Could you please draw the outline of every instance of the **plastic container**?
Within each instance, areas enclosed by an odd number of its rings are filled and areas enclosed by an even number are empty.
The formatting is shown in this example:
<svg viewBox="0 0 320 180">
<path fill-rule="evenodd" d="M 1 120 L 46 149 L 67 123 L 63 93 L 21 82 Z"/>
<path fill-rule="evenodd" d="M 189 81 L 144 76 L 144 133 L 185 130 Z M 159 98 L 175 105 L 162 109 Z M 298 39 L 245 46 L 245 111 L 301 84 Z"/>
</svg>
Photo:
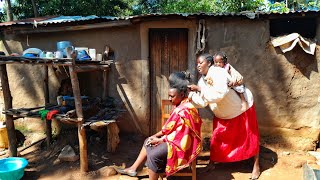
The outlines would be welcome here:
<svg viewBox="0 0 320 180">
<path fill-rule="evenodd" d="M 65 106 L 74 106 L 75 104 L 74 97 L 72 96 L 62 96 L 63 101 L 62 104 L 63 106 L 67 105 Z M 81 96 L 81 99 L 84 100 L 88 98 L 88 96 Z"/>
<path fill-rule="evenodd" d="M 57 42 L 57 50 L 62 51 L 62 53 L 65 49 L 66 48 L 72 46 L 72 43 L 69 41 L 59 41 L 61 42 Z"/>
<path fill-rule="evenodd" d="M 59 41 L 61 42 L 57 42 L 57 50 L 63 52 L 63 57 L 65 57 L 67 56 L 66 53 L 67 55 L 66 50 L 67 47 L 72 47 L 72 43 L 69 41 Z"/>
<path fill-rule="evenodd" d="M 27 165 L 28 165 L 28 161 L 24 158 L 16 157 L 10 157 L 8 158 L 0 159 L 0 179 L 3 180 L 20 180 L 24 175 L 24 170 Z"/>
<path fill-rule="evenodd" d="M 7 130 L 6 126 L 0 126 L 0 148 L 8 148 L 8 143 L 9 145 Z"/>
</svg>

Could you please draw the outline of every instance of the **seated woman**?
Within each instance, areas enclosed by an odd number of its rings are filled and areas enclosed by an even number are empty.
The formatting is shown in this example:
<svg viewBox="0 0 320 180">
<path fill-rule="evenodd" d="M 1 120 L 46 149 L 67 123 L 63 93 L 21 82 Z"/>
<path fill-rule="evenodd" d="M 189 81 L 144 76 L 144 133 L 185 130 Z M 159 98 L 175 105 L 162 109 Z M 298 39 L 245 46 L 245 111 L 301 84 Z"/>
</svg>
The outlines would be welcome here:
<svg viewBox="0 0 320 180">
<path fill-rule="evenodd" d="M 188 87 L 189 82 L 186 73 L 180 72 L 170 74 L 169 83 L 170 85 L 168 95 L 169 95 L 169 99 L 176 108 L 172 112 L 169 119 L 166 122 L 162 129 L 162 130 L 146 139 L 142 148 L 136 160 L 132 166 L 124 169 L 115 168 L 117 172 L 131 176 L 136 176 L 137 174 L 136 169 L 147 160 L 149 179 L 152 180 L 158 180 L 159 174 L 165 172 L 167 177 L 189 165 L 198 155 L 202 149 L 201 138 L 201 127 L 202 121 L 197 110 L 188 99 Z"/>
</svg>

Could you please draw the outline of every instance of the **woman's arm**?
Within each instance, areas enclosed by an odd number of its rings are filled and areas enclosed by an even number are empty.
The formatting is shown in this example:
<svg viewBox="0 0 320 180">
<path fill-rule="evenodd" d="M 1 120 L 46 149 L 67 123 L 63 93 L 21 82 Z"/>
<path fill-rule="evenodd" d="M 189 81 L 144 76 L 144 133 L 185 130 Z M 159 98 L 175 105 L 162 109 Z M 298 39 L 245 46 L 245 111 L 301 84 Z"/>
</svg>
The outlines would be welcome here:
<svg viewBox="0 0 320 180">
<path fill-rule="evenodd" d="M 203 108 L 207 106 L 208 104 L 208 102 L 203 99 L 200 95 L 200 92 L 190 92 L 188 97 L 193 103 L 193 105 L 197 108 Z"/>
</svg>

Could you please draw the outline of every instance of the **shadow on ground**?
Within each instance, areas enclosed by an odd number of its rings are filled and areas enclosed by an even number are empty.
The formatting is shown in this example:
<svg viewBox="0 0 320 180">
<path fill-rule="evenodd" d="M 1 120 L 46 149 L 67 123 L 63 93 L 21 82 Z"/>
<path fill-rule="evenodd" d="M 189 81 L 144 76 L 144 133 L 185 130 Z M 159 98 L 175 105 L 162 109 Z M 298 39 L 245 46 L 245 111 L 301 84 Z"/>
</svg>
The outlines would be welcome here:
<svg viewBox="0 0 320 180">
<path fill-rule="evenodd" d="M 83 174 L 79 172 L 80 167 L 79 160 L 74 162 L 59 162 L 57 158 L 62 148 L 68 144 L 74 148 L 77 154 L 79 153 L 77 130 L 69 130 L 56 139 L 49 149 L 40 144 L 36 147 L 31 148 L 22 153 L 23 156 L 28 159 L 29 163 L 24 178 L 25 180 L 32 179 L 105 179 L 106 177 L 99 169 L 108 166 L 128 166 L 132 164 L 137 156 L 144 140 L 144 136 L 129 134 L 120 134 L 121 141 L 115 154 L 106 152 L 106 141 L 97 134 L 89 132 L 87 137 L 88 141 L 88 148 L 89 168 L 90 172 Z M 235 179 L 234 173 L 246 173 L 243 175 L 249 177 L 252 170 L 253 159 L 230 163 L 218 163 L 214 171 L 205 173 L 197 173 L 198 179 L 205 180 L 217 179 L 224 180 Z M 278 157 L 276 153 L 269 149 L 261 146 L 260 153 L 260 160 L 262 172 L 274 166 L 278 162 Z M 198 158 L 197 172 L 198 172 L 209 163 L 209 151 L 204 151 Z M 138 179 L 147 179 L 147 174 L 144 167 L 144 170 L 139 173 Z M 186 179 L 192 179 L 189 177 L 172 177 L 167 179 L 173 180 L 177 179 L 181 180 Z"/>
</svg>

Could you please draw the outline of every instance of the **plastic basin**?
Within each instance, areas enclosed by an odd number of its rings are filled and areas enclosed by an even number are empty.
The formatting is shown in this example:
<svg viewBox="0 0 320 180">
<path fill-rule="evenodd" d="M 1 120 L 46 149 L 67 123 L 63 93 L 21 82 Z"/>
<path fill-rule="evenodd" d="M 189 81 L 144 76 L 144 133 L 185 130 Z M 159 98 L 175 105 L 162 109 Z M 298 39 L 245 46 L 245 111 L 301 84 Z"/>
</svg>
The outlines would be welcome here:
<svg viewBox="0 0 320 180">
<path fill-rule="evenodd" d="M 3 180 L 18 180 L 22 178 L 24 174 L 24 170 L 27 165 L 28 165 L 28 161 L 24 158 L 16 157 L 10 157 L 8 158 L 0 159 L 0 179 Z"/>
</svg>

